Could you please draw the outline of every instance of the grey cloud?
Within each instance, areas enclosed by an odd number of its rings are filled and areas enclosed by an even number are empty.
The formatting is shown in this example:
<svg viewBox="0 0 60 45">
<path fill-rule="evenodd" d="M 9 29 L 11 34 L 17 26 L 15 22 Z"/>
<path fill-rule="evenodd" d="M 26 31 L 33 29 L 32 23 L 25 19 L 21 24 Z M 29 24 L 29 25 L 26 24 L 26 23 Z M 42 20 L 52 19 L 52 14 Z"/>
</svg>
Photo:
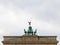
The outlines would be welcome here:
<svg viewBox="0 0 60 45">
<path fill-rule="evenodd" d="M 15 27 L 17 25 L 16 21 L 13 21 L 14 19 L 17 19 L 18 20 L 17 18 L 19 18 L 23 11 L 29 12 L 28 13 L 32 14 L 37 20 L 41 20 L 47 22 L 58 24 L 58 26 L 60 25 L 59 21 L 60 22 L 59 18 L 60 19 L 59 17 L 60 17 L 59 15 L 60 9 L 59 9 L 60 6 L 59 5 L 60 3 L 59 3 L 60 1 L 58 0 L 56 1 L 56 0 L 0 0 L 1 3 L 0 4 L 2 6 L 2 9 L 3 11 L 0 13 L 1 15 L 0 16 L 1 17 L 0 20 L 2 24 L 5 24 L 6 25 L 6 28 L 9 25 L 9 26 L 16 25 L 12 27 Z M 9 13 L 9 11 L 12 11 L 14 14 L 11 14 Z M 10 15 L 15 15 L 12 17 L 12 16 L 10 16 Z M 1 15 L 3 15 L 2 17 Z M 13 19 L 13 18 L 15 18 Z M 3 26 L 5 26 L 3 25 Z M 1 14 L 2 13 L 2 14 Z M 9 14 L 10 14 L 10 15 Z M 19 15 L 20 14 L 20 15 Z M 24 15 L 23 15 L 24 16 Z M 12 19 L 12 20 L 11 20 Z M 11 29 L 12 29 L 12 28 Z"/>
<path fill-rule="evenodd" d="M 37 20 L 41 20 L 47 22 L 55 23 L 55 22 L 58 23 L 58 25 L 60 25 L 59 22 L 60 22 L 60 20 L 59 20 L 60 18 L 59 18 L 60 17 L 58 12 L 60 12 L 59 8 L 60 7 L 59 4 L 60 4 L 59 2 L 59 0 L 56 1 L 56 0 L 49 0 L 47 1 L 47 0 L 0 0 L 1 3 L 0 4 L 3 7 L 2 9 L 3 10 L 2 12 L 3 12 L 2 14 L 0 13 L 1 14 L 0 16 L 1 18 L 0 18 L 1 20 L 0 20 L 2 24 L 4 22 L 4 23 L 7 23 L 9 25 L 9 23 L 13 25 L 10 26 L 14 25 L 16 26 L 15 24 L 16 24 L 16 21 L 13 21 L 14 19 L 17 19 L 18 20 L 17 18 L 21 15 L 21 13 L 24 11 L 28 12 L 28 13 L 32 14 Z M 10 17 L 11 14 L 9 15 L 9 12 L 8 11 L 12 11 L 14 13 L 14 16 L 13 17 L 12 16 Z M 1 15 L 3 15 L 2 17 Z M 8 12 L 8 15 L 7 12 Z M 13 20 L 10 19 L 13 19 Z M 21 9 L 19 10 L 19 9 Z M 20 11 L 20 10 L 22 10 Z M 4 16 L 4 15 L 6 15 Z M 16 16 L 14 17 L 14 16 Z M 13 19 L 13 18 L 15 18 Z M 6 11 L 7 11 L 7 12 Z M 21 11 L 22 11 L 22 12 Z M 13 14 L 12 14 L 13 15 Z M 20 14 L 20 15 L 19 14 Z M 9 19 L 8 19 L 9 18 Z M 15 24 L 14 24 L 15 23 Z M 3 26 L 4 26 L 4 25 Z"/>
</svg>

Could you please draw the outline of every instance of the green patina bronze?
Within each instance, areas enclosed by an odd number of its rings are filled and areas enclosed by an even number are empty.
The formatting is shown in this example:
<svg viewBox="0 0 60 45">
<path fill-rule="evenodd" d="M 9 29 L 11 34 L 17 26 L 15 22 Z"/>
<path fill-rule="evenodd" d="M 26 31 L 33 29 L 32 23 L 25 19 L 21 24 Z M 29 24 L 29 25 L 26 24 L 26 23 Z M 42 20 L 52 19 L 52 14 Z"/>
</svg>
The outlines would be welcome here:
<svg viewBox="0 0 60 45">
<path fill-rule="evenodd" d="M 31 26 L 28 28 L 28 33 L 33 33 L 33 30 Z"/>
<path fill-rule="evenodd" d="M 29 23 L 29 26 L 27 32 L 24 28 L 24 33 L 28 35 L 36 35 L 37 30 L 33 31 L 32 27 L 31 26 L 31 22 L 27 22 Z"/>
</svg>

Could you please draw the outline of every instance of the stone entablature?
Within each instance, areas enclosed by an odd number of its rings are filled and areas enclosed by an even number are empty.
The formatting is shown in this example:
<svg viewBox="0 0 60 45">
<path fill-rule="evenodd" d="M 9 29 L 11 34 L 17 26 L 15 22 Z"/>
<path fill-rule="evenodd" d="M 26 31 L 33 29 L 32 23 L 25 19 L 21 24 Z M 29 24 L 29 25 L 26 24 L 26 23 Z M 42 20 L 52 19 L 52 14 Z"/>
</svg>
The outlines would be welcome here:
<svg viewBox="0 0 60 45">
<path fill-rule="evenodd" d="M 47 44 L 55 44 L 59 42 L 56 40 L 56 38 L 58 36 L 4 36 L 4 40 L 3 43 L 9 44 L 7 43 L 11 44 L 9 43 L 14 44 L 14 43 L 17 44 L 26 44 L 24 43 L 28 44 L 32 43 L 30 44 L 34 43 L 32 44 L 37 43 L 35 44 L 39 43 L 37 44 L 44 44 L 42 43 Z"/>
</svg>

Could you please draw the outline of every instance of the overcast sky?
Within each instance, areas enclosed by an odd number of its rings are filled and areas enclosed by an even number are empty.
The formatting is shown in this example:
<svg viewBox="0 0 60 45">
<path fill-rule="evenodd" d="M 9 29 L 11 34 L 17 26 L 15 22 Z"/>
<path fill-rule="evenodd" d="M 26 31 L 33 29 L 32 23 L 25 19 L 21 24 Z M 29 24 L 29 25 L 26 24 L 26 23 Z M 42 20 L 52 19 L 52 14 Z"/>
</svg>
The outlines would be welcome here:
<svg viewBox="0 0 60 45">
<path fill-rule="evenodd" d="M 28 21 L 31 21 L 32 22 L 32 26 L 34 30 L 37 29 L 37 35 L 42 36 L 40 35 L 47 36 L 45 35 L 52 36 L 58 36 L 58 38 L 56 39 L 60 40 L 60 0 L 0 0 L 0 41 L 3 40 L 3 36 L 20 36 L 24 34 L 24 29 L 26 29 L 27 31 L 28 27 Z M 1 43 L 0 43 L 1 45 L 3 44 Z"/>
</svg>

